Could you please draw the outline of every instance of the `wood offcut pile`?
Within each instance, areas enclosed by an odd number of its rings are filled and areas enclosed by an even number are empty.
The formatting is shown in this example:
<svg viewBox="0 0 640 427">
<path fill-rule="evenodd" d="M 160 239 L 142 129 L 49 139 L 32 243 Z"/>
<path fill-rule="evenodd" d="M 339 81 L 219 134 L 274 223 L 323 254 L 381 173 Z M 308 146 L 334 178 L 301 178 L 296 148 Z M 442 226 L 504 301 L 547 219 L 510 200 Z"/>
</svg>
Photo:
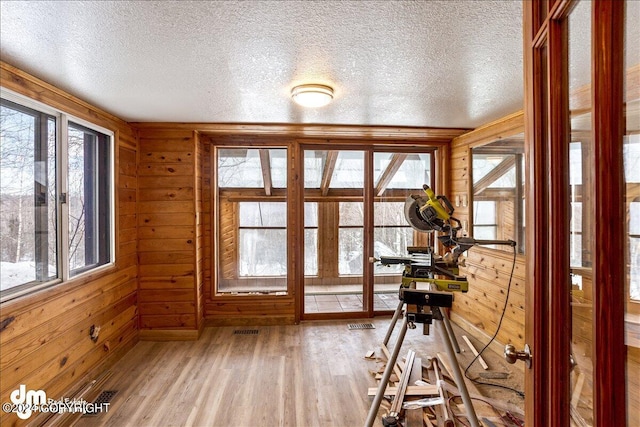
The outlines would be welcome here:
<svg viewBox="0 0 640 427">
<path fill-rule="evenodd" d="M 381 404 L 379 414 L 386 414 L 399 412 L 398 426 L 409 427 L 443 427 L 468 426 L 466 411 L 452 376 L 449 361 L 445 354 L 437 353 L 435 357 L 415 358 L 415 353 L 410 349 L 405 358 L 394 367 Z M 472 399 L 478 419 L 483 426 L 524 426 L 524 413 L 516 405 L 482 396 L 471 382 L 467 381 L 467 388 Z M 378 382 L 378 386 L 367 389 L 369 397 L 375 396 L 390 353 L 383 344 L 381 350 L 383 354 L 378 358 L 372 350 L 364 357 L 377 362 L 376 370 L 369 370 Z M 397 396 L 402 396 L 402 402 L 397 401 Z M 402 380 L 408 376 L 408 382 Z"/>
</svg>

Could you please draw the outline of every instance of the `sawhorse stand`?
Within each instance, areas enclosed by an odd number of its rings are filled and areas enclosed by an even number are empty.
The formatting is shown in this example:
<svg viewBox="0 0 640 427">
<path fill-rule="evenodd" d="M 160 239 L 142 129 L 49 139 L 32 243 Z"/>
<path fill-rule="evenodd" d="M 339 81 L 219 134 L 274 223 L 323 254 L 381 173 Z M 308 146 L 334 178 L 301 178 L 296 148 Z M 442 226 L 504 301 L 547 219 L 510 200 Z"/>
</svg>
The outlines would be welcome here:
<svg viewBox="0 0 640 427">
<path fill-rule="evenodd" d="M 387 345 L 397 322 L 402 313 L 405 306 L 413 305 L 417 306 L 417 310 L 411 312 L 407 310 L 403 318 L 400 330 L 394 347 L 391 353 L 366 420 L 365 427 L 373 427 L 379 408 L 402 346 L 408 328 L 415 329 L 415 323 L 423 323 L 426 329 L 433 319 L 441 321 L 444 325 L 443 331 L 445 348 L 451 363 L 451 368 L 467 413 L 467 417 L 472 427 L 480 427 L 479 423 L 461 371 L 455 353 L 460 351 L 448 318 L 439 308 L 451 307 L 453 299 L 452 294 L 447 292 L 428 291 L 405 288 L 400 288 L 399 297 L 399 303 L 395 311 L 383 344 Z M 430 308 L 430 312 L 425 312 L 425 308 Z"/>
</svg>

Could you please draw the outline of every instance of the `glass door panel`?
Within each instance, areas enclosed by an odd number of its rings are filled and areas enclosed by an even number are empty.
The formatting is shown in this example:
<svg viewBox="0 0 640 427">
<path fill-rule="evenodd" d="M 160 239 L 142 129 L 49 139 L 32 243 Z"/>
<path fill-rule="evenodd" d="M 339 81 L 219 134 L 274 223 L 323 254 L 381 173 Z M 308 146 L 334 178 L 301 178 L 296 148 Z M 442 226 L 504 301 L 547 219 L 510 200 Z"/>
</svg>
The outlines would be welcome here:
<svg viewBox="0 0 640 427">
<path fill-rule="evenodd" d="M 431 179 L 432 157 L 431 153 L 375 152 L 373 160 L 374 185 L 373 222 L 373 253 L 375 258 L 382 256 L 408 256 L 407 246 L 425 246 L 428 238 L 427 234 L 418 232 L 411 228 L 404 216 L 404 205 L 408 195 L 421 193 L 423 184 L 434 185 Z M 374 266 L 374 311 L 395 310 L 398 304 L 398 293 L 404 267 L 400 265 L 384 266 L 376 262 Z"/>
<path fill-rule="evenodd" d="M 569 169 L 570 203 L 568 209 L 570 216 L 570 232 L 571 302 L 572 334 L 571 345 L 572 368 L 570 376 L 572 395 L 571 402 L 573 417 L 579 418 L 584 425 L 593 425 L 593 287 L 598 285 L 592 281 L 592 252 L 594 243 L 592 237 L 592 222 L 593 168 L 591 109 L 591 2 L 581 1 L 568 17 L 569 69 L 569 101 L 571 128 L 571 138 L 569 144 Z"/>
<path fill-rule="evenodd" d="M 304 150 L 305 244 L 304 314 L 327 313 L 362 312 L 364 308 L 363 297 L 364 281 L 364 172 L 365 152 L 344 150 Z"/>
</svg>

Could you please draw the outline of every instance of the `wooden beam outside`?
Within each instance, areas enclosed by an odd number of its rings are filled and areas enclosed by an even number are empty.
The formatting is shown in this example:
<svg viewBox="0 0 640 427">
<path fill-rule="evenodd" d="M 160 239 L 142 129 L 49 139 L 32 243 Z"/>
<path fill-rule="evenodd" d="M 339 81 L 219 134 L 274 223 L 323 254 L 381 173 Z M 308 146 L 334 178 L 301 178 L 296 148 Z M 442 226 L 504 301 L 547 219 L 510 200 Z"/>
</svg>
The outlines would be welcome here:
<svg viewBox="0 0 640 427">
<path fill-rule="evenodd" d="M 269 151 L 268 149 L 259 149 L 259 153 L 261 165 L 263 180 L 264 189 L 267 196 L 270 196 L 273 188 L 271 174 L 271 169 Z"/>
<path fill-rule="evenodd" d="M 376 196 L 381 196 L 384 192 L 387 186 L 401 166 L 404 161 L 407 157 L 407 153 L 396 153 L 392 155 L 390 162 L 387 167 L 381 175 L 379 180 L 376 186 L 375 193 Z"/>
<path fill-rule="evenodd" d="M 482 178 L 476 183 L 473 183 L 474 195 L 480 194 L 498 179 L 508 172 L 511 168 L 515 166 L 515 156 L 508 156 L 490 172 Z"/>
<path fill-rule="evenodd" d="M 321 187 L 321 195 L 326 196 L 328 192 L 335 167 L 338 155 L 338 151 L 332 150 L 327 152 L 327 157 L 324 166 L 320 189 Z"/>
</svg>

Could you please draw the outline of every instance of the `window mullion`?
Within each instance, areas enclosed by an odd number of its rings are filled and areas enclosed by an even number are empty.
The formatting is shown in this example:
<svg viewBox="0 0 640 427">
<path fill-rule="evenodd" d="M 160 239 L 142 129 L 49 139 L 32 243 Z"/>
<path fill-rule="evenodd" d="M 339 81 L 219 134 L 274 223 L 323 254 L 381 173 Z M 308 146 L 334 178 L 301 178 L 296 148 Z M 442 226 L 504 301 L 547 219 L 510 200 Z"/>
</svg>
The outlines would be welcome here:
<svg viewBox="0 0 640 427">
<path fill-rule="evenodd" d="M 58 211 L 58 240 L 59 244 L 58 251 L 59 254 L 58 265 L 60 276 L 64 282 L 70 278 L 69 263 L 69 224 L 68 187 L 68 117 L 62 113 L 59 118 L 60 125 L 59 128 L 59 140 L 58 149 L 60 154 L 58 157 L 58 180 L 59 184 Z"/>
</svg>

